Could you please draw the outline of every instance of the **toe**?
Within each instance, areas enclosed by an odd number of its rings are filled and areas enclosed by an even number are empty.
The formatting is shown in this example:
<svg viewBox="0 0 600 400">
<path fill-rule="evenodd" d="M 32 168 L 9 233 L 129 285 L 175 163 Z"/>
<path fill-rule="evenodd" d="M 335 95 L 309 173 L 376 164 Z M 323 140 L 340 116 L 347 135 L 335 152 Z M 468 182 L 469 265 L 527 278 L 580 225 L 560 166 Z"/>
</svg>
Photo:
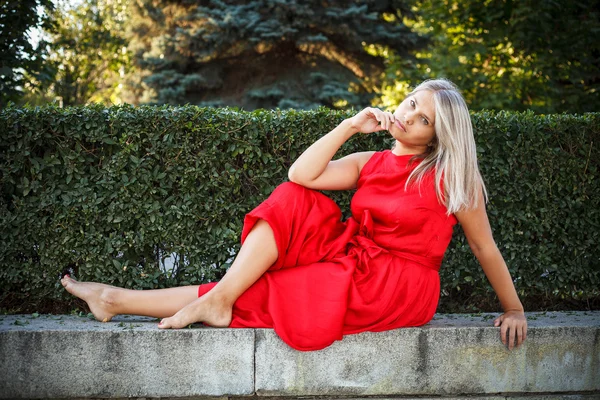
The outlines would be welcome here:
<svg viewBox="0 0 600 400">
<path fill-rule="evenodd" d="M 159 329 L 169 329 L 172 327 L 171 322 L 171 318 L 165 318 L 161 320 L 158 325 Z"/>
<path fill-rule="evenodd" d="M 63 287 L 67 288 L 70 283 L 69 278 L 68 276 L 64 276 L 61 280 L 61 283 Z"/>
</svg>

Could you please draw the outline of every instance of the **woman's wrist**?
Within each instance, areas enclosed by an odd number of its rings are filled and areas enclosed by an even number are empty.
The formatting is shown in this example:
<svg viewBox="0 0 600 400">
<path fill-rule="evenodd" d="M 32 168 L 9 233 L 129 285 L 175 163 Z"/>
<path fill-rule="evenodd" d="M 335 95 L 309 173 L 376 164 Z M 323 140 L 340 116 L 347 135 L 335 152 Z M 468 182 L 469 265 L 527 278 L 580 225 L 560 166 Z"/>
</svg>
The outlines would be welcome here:
<svg viewBox="0 0 600 400">
<path fill-rule="evenodd" d="M 504 308 L 504 313 L 513 312 L 521 313 L 524 314 L 524 309 L 521 305 L 521 307 L 510 307 Z"/>
<path fill-rule="evenodd" d="M 348 119 L 344 119 L 338 126 L 315 142 L 299 156 L 297 160 L 292 165 L 288 173 L 289 179 L 297 183 L 312 181 L 321 175 L 340 147 L 358 131 L 352 128 L 352 122 Z"/>
<path fill-rule="evenodd" d="M 349 139 L 356 134 L 360 132 L 358 128 L 354 126 L 353 122 L 353 118 L 347 118 L 342 121 L 339 125 L 339 127 L 344 130 L 343 131 L 345 134 L 345 139 L 347 140 Z"/>
</svg>

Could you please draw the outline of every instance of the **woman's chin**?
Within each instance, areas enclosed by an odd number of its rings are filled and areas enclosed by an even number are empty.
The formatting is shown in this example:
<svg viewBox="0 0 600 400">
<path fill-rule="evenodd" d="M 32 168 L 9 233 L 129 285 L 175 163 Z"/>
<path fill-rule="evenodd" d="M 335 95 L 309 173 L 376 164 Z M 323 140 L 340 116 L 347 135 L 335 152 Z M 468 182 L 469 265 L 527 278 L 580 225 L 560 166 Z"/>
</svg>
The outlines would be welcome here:
<svg viewBox="0 0 600 400">
<path fill-rule="evenodd" d="M 399 140 L 399 135 L 395 132 L 391 130 L 389 130 L 387 131 L 390 137 L 397 141 Z"/>
</svg>

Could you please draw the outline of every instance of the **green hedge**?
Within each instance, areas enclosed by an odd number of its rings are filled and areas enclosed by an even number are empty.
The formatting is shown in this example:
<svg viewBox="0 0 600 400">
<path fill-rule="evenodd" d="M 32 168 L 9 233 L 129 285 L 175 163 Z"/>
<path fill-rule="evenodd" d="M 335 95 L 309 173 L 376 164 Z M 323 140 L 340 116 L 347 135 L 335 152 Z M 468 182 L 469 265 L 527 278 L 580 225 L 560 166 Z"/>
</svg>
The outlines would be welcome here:
<svg viewBox="0 0 600 400">
<path fill-rule="evenodd" d="M 0 111 L 0 187 L 0 308 L 19 311 L 51 308 L 69 299 L 58 286 L 57 275 L 68 265 L 75 269 L 77 278 L 142 289 L 216 281 L 223 273 L 238 247 L 243 215 L 268 196 L 275 186 L 286 179 L 288 167 L 302 150 L 350 114 L 323 109 L 312 111 L 243 111 L 192 107 L 92 107 L 63 109 L 49 107 L 30 109 L 8 108 Z M 565 300 L 596 303 L 600 296 L 600 204 L 599 176 L 600 114 L 539 116 L 531 113 L 483 112 L 473 115 L 481 167 L 490 195 L 488 210 L 495 238 L 510 268 L 521 297 L 552 305 Z M 488 306 L 492 291 L 461 233 L 456 234 L 442 266 L 442 305 L 461 310 L 481 310 Z M 340 150 L 340 155 L 361 150 L 390 148 L 391 140 L 383 134 L 357 135 Z M 349 192 L 329 193 L 348 211 Z M 164 258 L 175 254 L 173 270 L 165 270 Z"/>
</svg>

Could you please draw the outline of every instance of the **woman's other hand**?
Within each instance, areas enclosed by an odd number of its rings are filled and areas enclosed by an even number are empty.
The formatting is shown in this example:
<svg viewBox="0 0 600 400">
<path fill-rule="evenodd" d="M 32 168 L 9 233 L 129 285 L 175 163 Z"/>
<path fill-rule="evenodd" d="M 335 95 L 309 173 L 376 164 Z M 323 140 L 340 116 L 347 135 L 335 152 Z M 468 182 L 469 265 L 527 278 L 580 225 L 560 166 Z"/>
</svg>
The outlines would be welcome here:
<svg viewBox="0 0 600 400">
<path fill-rule="evenodd" d="M 520 346 L 525 340 L 527 336 L 527 321 L 523 311 L 508 311 L 503 314 L 494 320 L 494 326 L 500 327 L 500 334 L 502 343 L 510 350 L 512 350 L 516 342 L 516 346 Z M 507 340 L 507 332 L 508 334 L 508 343 Z"/>
<path fill-rule="evenodd" d="M 382 111 L 376 108 L 367 107 L 351 118 L 352 128 L 358 132 L 367 133 L 377 132 L 384 130 L 388 130 L 395 121 L 395 116 L 391 113 Z"/>
</svg>

